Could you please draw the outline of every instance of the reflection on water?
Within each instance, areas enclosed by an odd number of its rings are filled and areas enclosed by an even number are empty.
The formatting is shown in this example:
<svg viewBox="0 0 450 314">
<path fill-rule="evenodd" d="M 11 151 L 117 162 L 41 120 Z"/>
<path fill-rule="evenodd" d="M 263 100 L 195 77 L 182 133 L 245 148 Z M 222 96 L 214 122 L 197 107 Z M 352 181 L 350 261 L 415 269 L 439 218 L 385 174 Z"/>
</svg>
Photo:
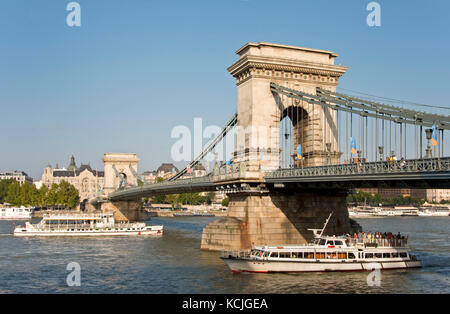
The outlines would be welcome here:
<svg viewBox="0 0 450 314">
<path fill-rule="evenodd" d="M 9 235 L 14 229 L 11 221 L 0 221 L 0 293 L 203 293 L 407 293 L 450 293 L 450 249 L 449 238 L 450 230 L 448 217 L 411 218 L 401 217 L 374 219 L 357 219 L 365 231 L 390 231 L 408 234 L 411 246 L 425 266 L 421 269 L 385 271 L 381 273 L 381 286 L 368 287 L 366 279 L 369 272 L 340 273 L 268 274 L 232 274 L 224 263 L 219 259 L 220 253 L 199 251 L 201 232 L 204 226 L 215 218 L 201 217 L 180 217 L 176 218 L 154 218 L 151 223 L 165 225 L 165 232 L 162 238 L 136 237 L 68 238 L 15 238 Z M 78 262 L 81 267 L 81 287 L 68 287 L 66 283 L 66 265 L 71 262 Z"/>
</svg>

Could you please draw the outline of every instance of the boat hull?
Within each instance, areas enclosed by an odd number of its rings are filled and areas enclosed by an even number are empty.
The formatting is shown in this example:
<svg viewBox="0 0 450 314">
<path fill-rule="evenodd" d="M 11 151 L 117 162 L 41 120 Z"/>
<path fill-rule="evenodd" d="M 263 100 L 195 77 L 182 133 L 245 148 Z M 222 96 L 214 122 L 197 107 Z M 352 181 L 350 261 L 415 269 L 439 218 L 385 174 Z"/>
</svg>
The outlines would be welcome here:
<svg viewBox="0 0 450 314">
<path fill-rule="evenodd" d="M 253 260 L 230 258 L 223 258 L 222 258 L 232 271 L 234 273 L 246 272 L 253 273 L 292 273 L 305 272 L 352 271 L 371 271 L 375 269 L 385 270 L 392 269 L 417 268 L 421 267 L 421 262 L 416 260 L 376 262 L 366 261 L 342 262 L 289 262 L 267 261 Z"/>
</svg>

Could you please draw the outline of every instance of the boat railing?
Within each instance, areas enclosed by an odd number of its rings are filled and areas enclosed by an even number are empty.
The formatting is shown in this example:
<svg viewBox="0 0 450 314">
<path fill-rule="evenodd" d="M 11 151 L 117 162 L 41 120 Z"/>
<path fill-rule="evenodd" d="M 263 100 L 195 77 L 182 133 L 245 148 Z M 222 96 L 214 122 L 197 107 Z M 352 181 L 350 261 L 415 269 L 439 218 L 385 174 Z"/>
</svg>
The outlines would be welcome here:
<svg viewBox="0 0 450 314">
<path fill-rule="evenodd" d="M 371 239 L 363 238 L 348 238 L 347 241 L 347 245 L 362 245 L 366 247 L 372 247 L 370 246 L 377 247 L 406 247 L 408 246 L 407 242 L 407 238 L 397 239 L 393 238 L 389 239 L 379 239 L 375 238 Z"/>
<path fill-rule="evenodd" d="M 69 218 L 102 218 L 106 216 L 113 216 L 113 213 L 87 213 L 67 212 L 60 212 L 56 213 L 52 212 L 53 213 L 47 213 L 43 214 L 44 219 L 45 218 L 56 218 L 56 217 L 60 219 Z"/>
<path fill-rule="evenodd" d="M 222 253 L 222 257 L 229 258 L 229 257 L 236 258 L 250 258 L 251 254 L 251 252 L 250 250 L 242 251 L 229 251 L 223 250 Z"/>
<path fill-rule="evenodd" d="M 52 225 L 44 224 L 39 225 L 39 229 L 47 230 L 51 231 L 56 230 L 79 229 L 106 229 L 104 228 L 111 229 L 122 229 L 135 228 L 140 227 L 135 223 L 120 223 L 120 224 L 100 226 L 88 224 L 74 224 L 61 223 L 57 224 L 50 224 Z"/>
</svg>

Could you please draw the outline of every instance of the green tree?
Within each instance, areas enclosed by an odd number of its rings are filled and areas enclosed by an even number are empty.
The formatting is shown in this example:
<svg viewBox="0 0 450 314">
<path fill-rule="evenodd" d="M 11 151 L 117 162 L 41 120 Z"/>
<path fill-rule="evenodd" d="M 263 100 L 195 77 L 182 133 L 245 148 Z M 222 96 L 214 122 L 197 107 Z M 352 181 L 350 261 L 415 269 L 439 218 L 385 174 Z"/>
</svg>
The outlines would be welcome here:
<svg viewBox="0 0 450 314">
<path fill-rule="evenodd" d="M 180 196 L 177 194 L 169 194 L 171 195 L 166 195 L 166 201 L 167 203 L 172 205 L 172 209 L 178 208 L 179 206 L 178 197 Z"/>
<path fill-rule="evenodd" d="M 37 205 L 39 206 L 43 206 L 47 205 L 47 199 L 49 190 L 47 186 L 46 185 L 42 185 L 38 191 L 37 200 Z"/>
<path fill-rule="evenodd" d="M 57 205 L 58 203 L 58 195 L 59 185 L 55 183 L 53 183 L 47 193 L 46 198 L 46 204 L 52 206 Z"/>
<path fill-rule="evenodd" d="M 0 180 L 0 204 L 6 202 L 6 198 L 8 193 L 9 186 L 15 182 L 16 182 L 15 180 L 11 179 L 3 179 L 5 180 Z"/>
<path fill-rule="evenodd" d="M 20 184 L 16 181 L 11 184 L 10 184 L 8 188 L 8 192 L 6 198 L 6 202 L 7 202 L 12 205 L 16 206 L 20 206 L 21 204 L 21 191 Z"/>
<path fill-rule="evenodd" d="M 229 197 L 225 197 L 222 201 L 222 203 L 221 201 L 222 206 L 228 207 L 229 203 Z"/>
<path fill-rule="evenodd" d="M 27 182 L 24 182 L 20 187 L 20 205 L 28 206 L 32 205 L 32 186 L 34 187 L 34 185 L 31 185 Z"/>
<path fill-rule="evenodd" d="M 59 185 L 56 193 L 57 197 L 57 204 L 66 205 L 64 206 L 73 207 L 80 201 L 78 190 L 71 184 L 65 181 L 61 181 Z"/>
</svg>

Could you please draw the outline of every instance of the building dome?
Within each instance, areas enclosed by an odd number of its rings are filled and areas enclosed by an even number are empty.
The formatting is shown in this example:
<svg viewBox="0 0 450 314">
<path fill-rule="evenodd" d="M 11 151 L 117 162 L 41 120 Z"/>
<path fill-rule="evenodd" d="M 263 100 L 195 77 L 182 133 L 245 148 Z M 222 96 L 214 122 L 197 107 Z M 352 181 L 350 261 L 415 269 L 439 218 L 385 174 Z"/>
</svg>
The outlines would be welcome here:
<svg viewBox="0 0 450 314">
<path fill-rule="evenodd" d="M 166 173 L 170 173 L 175 172 L 176 174 L 179 170 L 171 163 L 163 163 L 157 170 L 158 173 L 162 172 Z"/>
<path fill-rule="evenodd" d="M 206 170 L 202 164 L 199 163 L 195 165 L 193 169 L 195 171 L 204 171 Z"/>
<path fill-rule="evenodd" d="M 67 167 L 67 171 L 77 171 L 78 169 L 75 163 L 75 160 L 73 155 L 72 154 L 69 166 Z"/>
</svg>

